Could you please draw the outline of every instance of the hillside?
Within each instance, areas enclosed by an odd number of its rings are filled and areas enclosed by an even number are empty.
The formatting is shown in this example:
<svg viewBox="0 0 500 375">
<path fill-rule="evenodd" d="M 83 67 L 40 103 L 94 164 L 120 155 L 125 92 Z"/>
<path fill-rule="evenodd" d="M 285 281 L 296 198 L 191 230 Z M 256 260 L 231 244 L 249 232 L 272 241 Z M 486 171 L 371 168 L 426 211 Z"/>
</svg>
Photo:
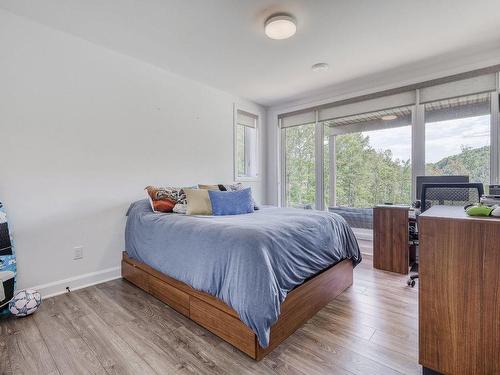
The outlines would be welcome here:
<svg viewBox="0 0 500 375">
<path fill-rule="evenodd" d="M 426 172 L 430 175 L 470 175 L 470 181 L 478 181 L 486 184 L 489 183 L 489 170 L 490 146 L 484 146 L 479 148 L 462 147 L 462 152 L 459 154 L 447 157 L 444 158 L 435 163 L 430 163 L 426 164 Z"/>
</svg>

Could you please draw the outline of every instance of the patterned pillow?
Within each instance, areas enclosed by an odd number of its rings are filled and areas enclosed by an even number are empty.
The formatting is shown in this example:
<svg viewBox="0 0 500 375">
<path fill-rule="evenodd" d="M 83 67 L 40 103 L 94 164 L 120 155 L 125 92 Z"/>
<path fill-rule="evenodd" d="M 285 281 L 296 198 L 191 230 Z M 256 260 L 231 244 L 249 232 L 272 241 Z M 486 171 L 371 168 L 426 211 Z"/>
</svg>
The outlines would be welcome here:
<svg viewBox="0 0 500 375">
<path fill-rule="evenodd" d="M 187 213 L 187 204 L 178 203 L 174 206 L 173 211 L 174 213 L 185 214 Z"/>
<path fill-rule="evenodd" d="M 181 207 L 183 205 L 187 205 L 186 195 L 183 188 L 171 187 L 160 187 L 148 186 L 144 189 L 147 191 L 150 201 L 153 212 L 176 212 L 183 213 Z M 176 210 L 175 209 L 177 205 L 181 205 Z"/>
<path fill-rule="evenodd" d="M 176 205 L 175 201 L 172 200 L 168 198 L 160 200 L 152 200 L 150 197 L 150 203 L 154 212 L 162 212 L 166 213 L 168 212 L 172 212 L 174 208 Z"/>
</svg>

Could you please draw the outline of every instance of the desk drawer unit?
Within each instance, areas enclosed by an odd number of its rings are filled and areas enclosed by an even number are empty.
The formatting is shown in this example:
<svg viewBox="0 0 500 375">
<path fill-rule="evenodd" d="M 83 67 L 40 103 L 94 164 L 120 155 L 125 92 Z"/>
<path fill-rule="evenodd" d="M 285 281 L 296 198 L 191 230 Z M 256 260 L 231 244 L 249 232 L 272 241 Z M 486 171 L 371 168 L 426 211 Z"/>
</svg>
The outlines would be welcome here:
<svg viewBox="0 0 500 375">
<path fill-rule="evenodd" d="M 461 212 L 457 211 L 457 217 L 420 216 L 419 313 L 419 354 L 420 362 L 423 366 L 444 374 L 500 374 L 500 220 L 460 217 Z"/>
</svg>

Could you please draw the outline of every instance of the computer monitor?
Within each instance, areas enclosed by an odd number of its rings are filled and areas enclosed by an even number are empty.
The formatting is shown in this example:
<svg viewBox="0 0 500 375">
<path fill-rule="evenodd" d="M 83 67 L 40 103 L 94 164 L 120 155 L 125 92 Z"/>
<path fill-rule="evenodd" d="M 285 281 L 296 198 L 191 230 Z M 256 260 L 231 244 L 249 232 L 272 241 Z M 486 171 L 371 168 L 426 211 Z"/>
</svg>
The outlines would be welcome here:
<svg viewBox="0 0 500 375">
<path fill-rule="evenodd" d="M 417 200 L 421 200 L 422 184 L 427 183 L 469 183 L 469 176 L 461 175 L 452 175 L 446 176 L 416 176 L 416 196 Z"/>
</svg>

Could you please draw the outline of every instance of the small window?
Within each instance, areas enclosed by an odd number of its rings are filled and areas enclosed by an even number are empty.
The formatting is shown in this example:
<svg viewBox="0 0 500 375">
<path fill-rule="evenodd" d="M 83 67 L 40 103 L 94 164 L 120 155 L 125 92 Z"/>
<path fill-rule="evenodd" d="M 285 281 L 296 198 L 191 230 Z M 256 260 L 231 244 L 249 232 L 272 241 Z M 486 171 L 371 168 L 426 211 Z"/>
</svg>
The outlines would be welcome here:
<svg viewBox="0 0 500 375">
<path fill-rule="evenodd" d="M 257 144 L 258 116 L 254 114 L 238 109 L 237 108 L 235 116 L 234 138 L 235 140 L 235 159 L 234 163 L 235 171 L 235 180 L 243 180 L 256 179 L 258 175 L 258 169 L 257 152 L 258 148 Z"/>
</svg>

